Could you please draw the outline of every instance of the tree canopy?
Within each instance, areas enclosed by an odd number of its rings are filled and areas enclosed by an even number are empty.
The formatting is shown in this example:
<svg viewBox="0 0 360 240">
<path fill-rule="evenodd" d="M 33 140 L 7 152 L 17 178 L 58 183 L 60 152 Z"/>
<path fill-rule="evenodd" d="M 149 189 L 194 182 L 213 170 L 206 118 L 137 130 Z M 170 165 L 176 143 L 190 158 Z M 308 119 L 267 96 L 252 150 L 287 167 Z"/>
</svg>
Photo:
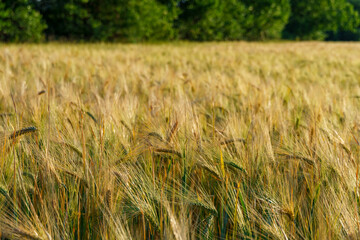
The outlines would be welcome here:
<svg viewBox="0 0 360 240">
<path fill-rule="evenodd" d="M 342 29 L 353 31 L 359 26 L 359 16 L 353 5 L 345 0 L 291 0 L 291 15 L 288 23 L 284 31 L 284 36 L 291 39 L 316 40 L 323 40 L 327 35 L 331 31 L 335 32 Z"/>
<path fill-rule="evenodd" d="M 46 27 L 46 25 L 42 20 L 41 16 L 38 11 L 34 10 L 31 4 L 26 0 L 11 1 L 9 0 L 0 0 L 0 40 L 3 41 L 21 42 L 28 41 L 34 42 L 39 41 L 43 38 L 43 32 Z"/>
<path fill-rule="evenodd" d="M 232 40 L 255 40 L 278 39 L 321 40 L 325 39 L 336 40 L 358 40 L 360 35 L 358 30 L 360 23 L 360 0 L 229 0 L 0 0 L 0 40 L 10 42 L 24 42 L 41 41 L 42 39 L 53 40 L 88 41 L 120 41 L 131 42 L 181 40 L 209 41 Z"/>
</svg>

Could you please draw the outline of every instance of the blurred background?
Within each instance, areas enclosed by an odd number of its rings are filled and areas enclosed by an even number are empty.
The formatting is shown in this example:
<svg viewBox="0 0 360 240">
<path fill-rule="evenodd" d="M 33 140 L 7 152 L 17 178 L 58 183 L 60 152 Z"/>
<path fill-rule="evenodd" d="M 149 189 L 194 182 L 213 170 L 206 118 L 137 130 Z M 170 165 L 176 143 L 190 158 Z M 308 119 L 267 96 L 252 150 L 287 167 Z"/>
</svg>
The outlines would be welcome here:
<svg viewBox="0 0 360 240">
<path fill-rule="evenodd" d="M 0 41 L 5 42 L 69 41 L 76 42 L 151 42 L 181 40 L 198 41 L 219 41 L 236 40 L 259 41 L 284 39 L 291 40 L 359 41 L 360 37 L 360 0 L 14 0 L 0 0 Z"/>
</svg>

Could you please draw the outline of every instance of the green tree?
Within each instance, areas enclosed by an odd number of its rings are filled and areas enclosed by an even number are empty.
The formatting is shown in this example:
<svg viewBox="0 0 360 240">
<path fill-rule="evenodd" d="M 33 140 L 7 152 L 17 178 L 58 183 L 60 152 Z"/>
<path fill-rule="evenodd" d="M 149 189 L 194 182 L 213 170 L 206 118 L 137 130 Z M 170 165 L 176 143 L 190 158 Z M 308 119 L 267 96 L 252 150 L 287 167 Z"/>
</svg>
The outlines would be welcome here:
<svg viewBox="0 0 360 240">
<path fill-rule="evenodd" d="M 239 39 L 256 40 L 274 38 L 279 38 L 290 14 L 290 9 L 289 0 L 260 0 L 256 1 L 248 0 L 189 0 L 180 2 L 181 13 L 179 20 L 179 27 L 182 38 L 194 40 L 241 40 Z"/>
<path fill-rule="evenodd" d="M 326 40 L 337 41 L 359 41 L 360 39 L 360 35 L 359 22 L 357 22 L 357 27 L 356 29 L 348 29 L 346 22 L 336 31 L 333 31 L 329 32 L 327 37 Z M 355 10 L 357 15 L 359 15 L 360 9 L 360 0 L 348 0 L 349 3 L 352 4 L 354 10 Z"/>
<path fill-rule="evenodd" d="M 180 38 L 185 39 L 204 41 L 213 40 L 223 40 L 223 34 L 222 30 L 224 23 L 223 19 L 224 3 L 220 0 L 193 0 L 187 1 L 179 1 L 179 6 L 181 10 L 181 13 L 177 22 L 177 26 L 180 34 Z M 227 21 L 231 21 L 230 17 Z"/>
<path fill-rule="evenodd" d="M 340 28 L 343 28 L 347 30 L 355 30 L 359 23 L 358 13 L 354 10 L 353 6 L 345 0 L 291 0 L 291 9 L 292 13 L 289 22 L 285 28 L 283 36 L 288 39 L 317 40 L 322 40 L 326 37 L 328 32 L 332 31 L 336 31 Z"/>
<path fill-rule="evenodd" d="M 173 22 L 177 15 L 176 1 L 172 0 L 50 0 L 44 1 L 32 0 L 33 5 L 39 10 L 44 17 L 49 27 L 47 31 L 47 35 L 57 38 L 84 40 L 107 41 L 126 41 L 163 40 L 172 39 L 176 36 L 173 26 Z"/>
<path fill-rule="evenodd" d="M 31 6 L 27 0 L 21 0 L 19 1 L 0 1 L 0 40 L 8 42 L 10 41 L 15 42 L 34 42 L 39 41 L 43 39 L 43 30 L 47 27 L 42 21 L 41 15 L 35 10 Z"/>
<path fill-rule="evenodd" d="M 46 33 L 49 38 L 73 40 L 87 40 L 91 39 L 94 33 L 93 30 L 93 25 L 96 25 L 96 22 L 92 16 L 91 12 L 89 10 L 89 0 L 48 0 L 44 1 L 32 0 L 33 5 L 42 15 L 48 26 Z"/>
<path fill-rule="evenodd" d="M 281 38 L 281 33 L 288 21 L 290 14 L 291 9 L 289 0 L 259 0 L 255 1 L 251 0 L 243 0 L 246 6 L 245 27 L 245 38 L 250 40 L 276 39 Z"/>
<path fill-rule="evenodd" d="M 98 24 L 95 28 L 95 38 L 99 40 L 105 40 L 116 41 L 120 40 L 134 42 L 148 40 L 166 40 L 175 38 L 175 33 L 173 27 L 173 22 L 177 15 L 172 1 L 143 0 L 111 0 L 104 2 L 99 0 L 93 2 L 92 9 L 93 15 Z"/>
</svg>

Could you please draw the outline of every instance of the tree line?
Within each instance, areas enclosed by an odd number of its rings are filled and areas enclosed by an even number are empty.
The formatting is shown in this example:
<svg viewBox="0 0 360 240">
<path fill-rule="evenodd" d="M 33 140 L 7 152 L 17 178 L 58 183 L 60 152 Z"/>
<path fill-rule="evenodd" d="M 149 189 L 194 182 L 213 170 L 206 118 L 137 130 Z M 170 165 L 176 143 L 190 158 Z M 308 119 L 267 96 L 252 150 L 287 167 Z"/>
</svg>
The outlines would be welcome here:
<svg viewBox="0 0 360 240">
<path fill-rule="evenodd" d="M 185 40 L 204 41 L 241 40 L 267 40 L 278 39 L 301 40 L 360 40 L 360 0 L 0 0 L 0 41 L 11 42 L 34 42 L 46 40 L 83 41 L 112 41 L 131 42 Z"/>
</svg>

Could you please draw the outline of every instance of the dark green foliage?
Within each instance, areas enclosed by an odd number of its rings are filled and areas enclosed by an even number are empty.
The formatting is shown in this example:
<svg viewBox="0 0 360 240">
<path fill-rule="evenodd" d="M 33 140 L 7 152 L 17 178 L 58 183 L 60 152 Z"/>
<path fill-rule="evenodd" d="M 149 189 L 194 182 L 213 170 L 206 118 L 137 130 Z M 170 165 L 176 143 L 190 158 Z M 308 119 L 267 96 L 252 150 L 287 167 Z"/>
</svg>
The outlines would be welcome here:
<svg viewBox="0 0 360 240">
<path fill-rule="evenodd" d="M 98 25 L 94 27 L 94 38 L 97 40 L 108 40 L 112 41 L 119 40 L 131 41 L 156 40 L 166 40 L 174 38 L 173 22 L 176 17 L 176 13 L 173 6 L 170 1 L 167 1 L 171 4 L 163 4 L 159 1 L 153 0 L 144 0 L 140 1 L 134 0 L 113 0 L 106 3 L 99 1 L 94 1 L 92 12 L 94 17 L 98 22 Z"/>
<path fill-rule="evenodd" d="M 180 30 L 182 38 L 196 40 L 239 40 L 243 39 L 252 40 L 257 40 L 273 38 L 278 38 L 281 34 L 281 32 L 287 21 L 290 11 L 290 6 L 288 0 L 270 0 L 254 1 L 248 0 L 244 1 L 234 0 L 195 0 L 193 1 L 183 1 L 180 3 L 181 13 L 179 20 Z"/>
<path fill-rule="evenodd" d="M 48 25 L 48 29 L 46 31 L 46 35 L 52 39 L 66 39 L 71 40 L 84 39 L 88 39 L 92 37 L 94 33 L 92 29 L 98 25 L 97 21 L 94 19 L 89 11 L 89 0 L 75 0 L 67 1 L 53 0 L 41 1 L 33 0 L 33 5 L 43 16 Z"/>
<path fill-rule="evenodd" d="M 181 12 L 178 22 L 178 26 L 180 33 L 181 38 L 186 39 L 205 41 L 210 40 L 219 40 L 223 39 L 223 34 L 222 30 L 225 24 L 223 20 L 224 12 L 223 14 L 225 4 L 220 0 L 194 0 L 192 1 L 180 1 L 179 5 Z M 239 33 L 241 30 L 239 28 Z"/>
<path fill-rule="evenodd" d="M 40 41 L 43 37 L 42 33 L 46 26 L 42 21 L 40 14 L 31 7 L 27 0 L 23 0 L 19 1 L 0 1 L 0 40 L 8 42 L 10 41 L 15 42 Z"/>
<path fill-rule="evenodd" d="M 283 38 L 288 39 L 311 40 L 360 40 L 360 33 L 358 29 L 360 22 L 359 14 L 360 6 L 360 0 L 225 0 L 14 0 L 0 0 L 0 40 L 20 42 L 27 41 L 40 41 L 44 35 L 50 40 L 101 41 L 122 41 L 129 42 L 183 40 L 210 41 L 235 40 L 262 40 Z"/>
<path fill-rule="evenodd" d="M 132 41 L 155 40 L 166 40 L 174 38 L 173 21 L 176 17 L 175 5 L 170 1 L 144 0 L 140 1 L 134 0 L 110 0 L 106 1 L 96 0 L 67 0 L 35 1 L 33 3 L 42 14 L 50 27 L 47 31 L 47 35 L 55 38 L 60 38 L 80 40 L 111 41 Z"/>
<path fill-rule="evenodd" d="M 332 32 L 329 32 L 326 38 L 327 41 L 359 41 L 360 39 L 360 29 L 356 29 L 355 31 L 349 31 L 341 29 L 337 30 L 339 31 Z"/>
<path fill-rule="evenodd" d="M 307 40 L 322 40 L 327 37 L 327 32 L 331 31 L 335 32 L 342 27 L 345 30 L 354 31 L 359 24 L 359 17 L 353 6 L 345 0 L 339 0 L 335 1 L 331 0 L 291 0 L 291 9 L 292 13 L 289 19 L 289 22 L 286 27 L 284 33 L 284 38 Z"/>
<path fill-rule="evenodd" d="M 349 3 L 353 5 L 354 9 L 359 12 L 360 10 L 360 0 L 348 0 Z"/>
<path fill-rule="evenodd" d="M 346 25 L 344 26 L 342 26 L 336 31 L 329 32 L 328 37 L 327 35 L 327 40 L 336 41 L 359 41 L 360 39 L 360 27 L 358 22 L 357 28 L 349 30 Z M 359 14 L 360 8 L 360 0 L 348 0 L 349 3 L 353 5 L 354 10 Z"/>
<path fill-rule="evenodd" d="M 246 39 L 255 40 L 271 39 L 276 38 L 280 38 L 283 29 L 288 20 L 290 13 L 290 4 L 289 0 L 259 0 L 255 1 L 249 0 L 244 0 L 247 10 L 245 20 L 246 18 Z"/>
</svg>

